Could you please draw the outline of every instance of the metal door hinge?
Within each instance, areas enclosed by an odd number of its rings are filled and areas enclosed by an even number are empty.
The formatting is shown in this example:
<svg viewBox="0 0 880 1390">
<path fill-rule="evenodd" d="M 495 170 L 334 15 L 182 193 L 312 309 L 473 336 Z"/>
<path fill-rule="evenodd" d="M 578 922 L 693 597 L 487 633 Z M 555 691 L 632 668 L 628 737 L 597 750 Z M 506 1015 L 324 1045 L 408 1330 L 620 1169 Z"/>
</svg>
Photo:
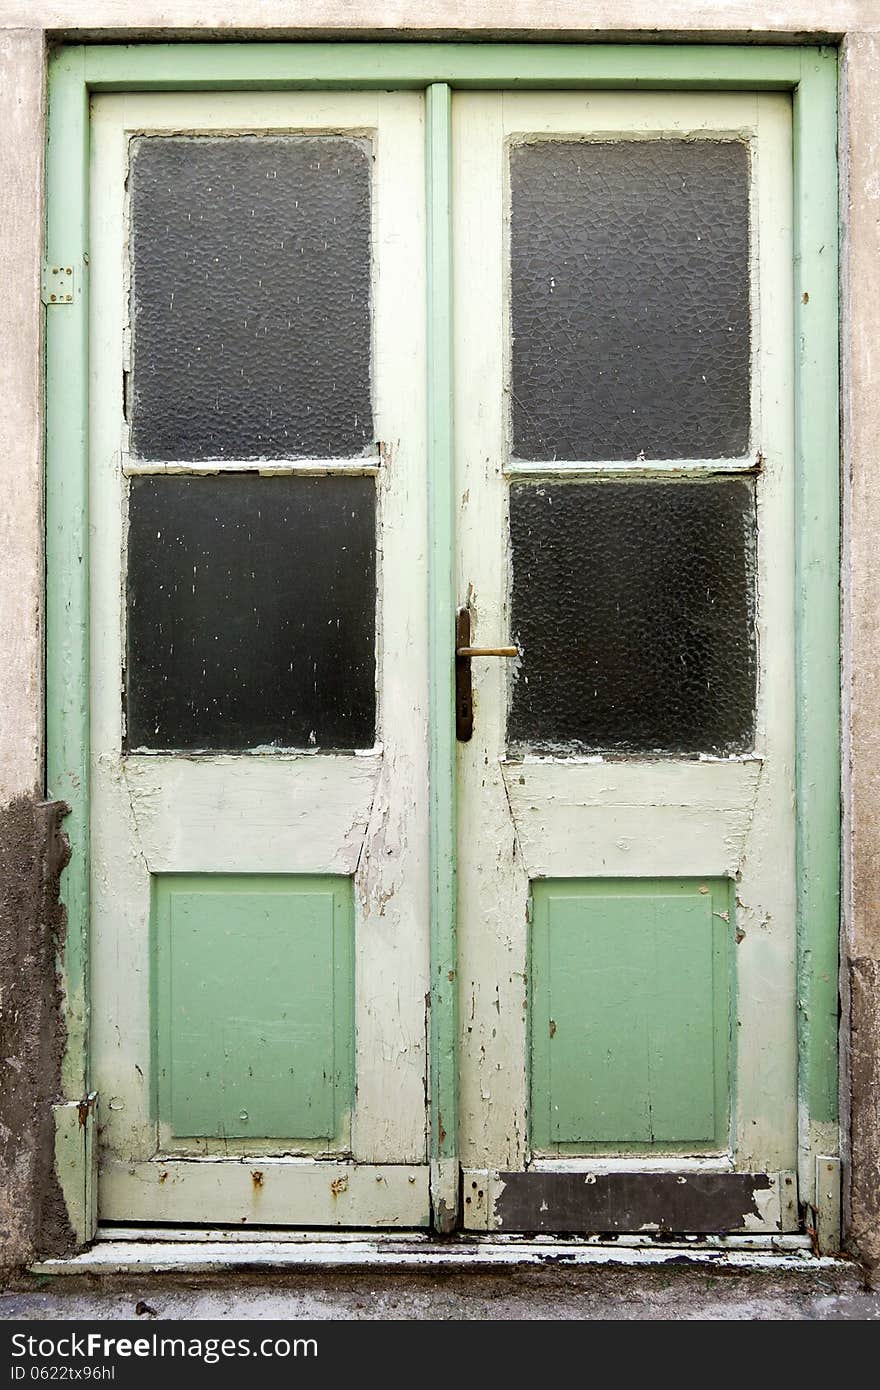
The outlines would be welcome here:
<svg viewBox="0 0 880 1390">
<path fill-rule="evenodd" d="M 41 300 L 46 305 L 66 305 L 73 303 L 75 292 L 75 269 L 72 261 L 60 263 L 46 260 L 43 264 L 41 279 Z"/>
</svg>

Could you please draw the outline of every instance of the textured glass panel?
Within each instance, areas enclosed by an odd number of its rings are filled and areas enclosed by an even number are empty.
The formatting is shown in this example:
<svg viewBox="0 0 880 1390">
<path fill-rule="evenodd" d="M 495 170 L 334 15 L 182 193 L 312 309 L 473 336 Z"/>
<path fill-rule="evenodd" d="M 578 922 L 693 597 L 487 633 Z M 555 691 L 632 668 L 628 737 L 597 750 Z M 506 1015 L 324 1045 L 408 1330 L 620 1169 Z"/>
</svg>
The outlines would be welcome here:
<svg viewBox="0 0 880 1390">
<path fill-rule="evenodd" d="M 514 456 L 525 459 L 603 460 L 739 456 L 747 450 L 749 433 L 749 380 L 748 155 L 745 145 L 736 142 L 655 140 L 606 143 L 541 141 L 511 150 L 512 408 Z"/>
<path fill-rule="evenodd" d="M 133 368 L 132 449 L 140 457 L 152 459 L 323 457 L 359 455 L 372 438 L 370 383 L 370 156 L 366 141 L 340 137 L 143 137 L 135 140 L 131 172 Z"/>
<path fill-rule="evenodd" d="M 375 482 L 370 477 L 268 478 L 237 474 L 205 477 L 149 477 L 132 479 L 129 512 L 127 688 L 128 747 L 240 750 L 263 745 L 349 749 L 373 745 L 375 720 Z"/>
<path fill-rule="evenodd" d="M 633 482 L 514 486 L 511 492 L 512 628 L 524 656 L 513 687 L 508 730 L 510 744 L 539 751 L 594 750 L 688 754 L 745 751 L 752 743 L 756 674 L 754 615 L 755 524 L 753 483 L 748 480 L 651 483 Z"/>
</svg>

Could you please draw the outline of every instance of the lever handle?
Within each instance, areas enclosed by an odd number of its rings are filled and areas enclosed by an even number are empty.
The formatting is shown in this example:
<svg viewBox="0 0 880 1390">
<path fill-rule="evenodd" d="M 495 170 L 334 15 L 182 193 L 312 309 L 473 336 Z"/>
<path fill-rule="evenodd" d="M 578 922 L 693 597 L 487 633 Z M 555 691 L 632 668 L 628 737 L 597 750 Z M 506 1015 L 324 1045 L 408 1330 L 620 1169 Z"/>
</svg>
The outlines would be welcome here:
<svg viewBox="0 0 880 1390">
<path fill-rule="evenodd" d="M 516 646 L 496 647 L 487 647 L 483 648 L 477 647 L 464 646 L 456 648 L 456 656 L 470 659 L 474 657 L 502 657 L 513 658 L 519 656 L 519 650 Z"/>
<path fill-rule="evenodd" d="M 471 628 L 470 612 L 466 606 L 457 610 L 456 621 L 455 645 L 456 727 L 457 741 L 469 741 L 473 733 L 473 713 L 471 657 L 493 657 L 516 658 L 520 653 L 516 646 L 476 647 L 470 646 Z"/>
</svg>

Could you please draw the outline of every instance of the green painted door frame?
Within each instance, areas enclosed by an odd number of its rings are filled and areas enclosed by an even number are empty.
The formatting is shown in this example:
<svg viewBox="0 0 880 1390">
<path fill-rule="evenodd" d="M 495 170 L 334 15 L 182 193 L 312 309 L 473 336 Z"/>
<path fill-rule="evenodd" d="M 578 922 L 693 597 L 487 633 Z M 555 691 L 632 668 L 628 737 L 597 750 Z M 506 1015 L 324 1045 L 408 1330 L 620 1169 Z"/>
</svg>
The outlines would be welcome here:
<svg viewBox="0 0 880 1390">
<path fill-rule="evenodd" d="M 458 1198 L 455 868 L 455 747 L 453 720 L 454 509 L 452 387 L 451 99 L 455 88 L 534 89 L 771 90 L 792 92 L 794 120 L 797 541 L 796 553 L 798 981 L 799 1097 L 800 1129 L 805 1156 L 836 1151 L 839 891 L 839 558 L 837 54 L 833 48 L 782 46 L 437 43 L 240 43 L 62 46 L 50 60 L 47 171 L 47 264 L 73 268 L 74 301 L 48 307 L 46 326 L 47 581 L 47 793 L 71 806 L 66 825 L 73 853 L 61 887 L 69 919 L 61 964 L 66 994 L 67 1043 L 63 1071 L 64 1098 L 76 1102 L 89 1093 L 89 643 L 88 382 L 89 97 L 92 92 L 410 88 L 427 93 L 429 568 L 431 899 L 430 1151 L 435 1224 L 446 1231 L 454 1224 Z M 813 1176 L 805 1164 L 801 1173 L 801 1200 L 812 1201 Z"/>
</svg>

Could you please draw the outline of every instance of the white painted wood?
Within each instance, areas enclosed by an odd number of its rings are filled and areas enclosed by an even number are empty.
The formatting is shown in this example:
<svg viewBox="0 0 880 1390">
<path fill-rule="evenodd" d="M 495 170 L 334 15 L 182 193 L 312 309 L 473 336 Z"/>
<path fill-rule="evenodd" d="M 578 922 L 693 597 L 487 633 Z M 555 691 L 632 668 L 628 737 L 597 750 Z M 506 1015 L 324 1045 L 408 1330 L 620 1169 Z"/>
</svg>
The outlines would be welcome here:
<svg viewBox="0 0 880 1390">
<path fill-rule="evenodd" d="M 322 1228 L 234 1227 L 221 1228 L 161 1226 L 126 1226 L 117 1224 L 99 1227 L 94 1238 L 96 1242 L 106 1243 L 201 1243 L 234 1244 L 258 1242 L 282 1243 L 286 1246 L 318 1242 L 339 1245 L 368 1241 L 378 1246 L 396 1245 L 400 1243 L 425 1248 L 432 1239 L 427 1230 L 355 1230 L 335 1228 L 331 1231 Z M 808 1247 L 810 1238 L 802 1237 Z"/>
<path fill-rule="evenodd" d="M 183 864 L 204 872 L 328 873 L 355 874 L 381 771 L 382 755 L 343 758 L 329 755 L 229 757 L 173 757 L 129 756 L 122 764 L 122 776 L 127 789 L 141 850 L 151 873 L 180 871 Z"/>
<path fill-rule="evenodd" d="M 476 660 L 472 663 L 475 715 L 473 740 L 458 746 L 458 916 L 460 1036 L 460 1153 L 463 1168 L 512 1170 L 522 1167 L 527 1156 L 526 955 L 526 916 L 528 877 L 503 778 L 506 661 Z M 505 204 L 503 105 L 507 95 L 456 92 L 453 102 L 453 183 L 454 289 L 457 330 L 454 374 L 456 483 L 459 499 L 459 602 L 470 600 L 473 615 L 472 646 L 506 644 L 509 639 L 507 596 L 507 499 L 504 479 L 506 402 L 502 351 L 505 269 L 503 212 Z"/>
<path fill-rule="evenodd" d="M 357 909 L 356 1004 L 356 1104 L 353 1120 L 353 1154 L 361 1163 L 423 1162 L 426 1154 L 427 996 L 429 987 L 428 751 L 427 746 L 427 485 L 425 304 L 424 101 L 419 93 L 385 93 L 377 95 L 375 184 L 374 397 L 376 435 L 383 444 L 383 465 L 379 476 L 380 658 L 380 733 L 384 746 L 378 786 L 355 880 Z"/>
<path fill-rule="evenodd" d="M 265 1228 L 240 1228 L 214 1229 L 160 1226 L 99 1226 L 94 1242 L 114 1248 L 106 1254 L 116 1254 L 124 1246 L 149 1246 L 153 1252 L 163 1252 L 169 1244 L 210 1245 L 222 1246 L 261 1243 L 265 1242 L 289 1246 L 318 1244 L 333 1249 L 348 1243 L 355 1245 L 367 1243 L 378 1251 L 404 1248 L 423 1251 L 429 1260 L 434 1251 L 450 1249 L 448 1242 L 438 1243 L 425 1231 L 332 1231 Z M 611 1242 L 596 1234 L 582 1236 L 573 1241 L 562 1237 L 546 1235 L 534 1238 L 494 1232 L 490 1239 L 459 1239 L 453 1248 L 472 1253 L 488 1247 L 498 1251 L 507 1250 L 512 1258 L 517 1250 L 538 1245 L 562 1252 L 582 1250 L 585 1245 L 609 1248 L 657 1248 L 656 1238 L 634 1234 L 620 1234 Z M 742 1251 L 811 1251 L 811 1241 L 809 1235 L 793 1234 L 762 1235 L 750 1234 L 687 1236 L 675 1244 L 708 1249 L 730 1249 Z M 482 1179 L 486 1174 L 470 1169 L 463 1177 L 471 1180 Z"/>
<path fill-rule="evenodd" d="M 102 1096 L 103 1162 L 102 1214 L 138 1220 L 160 1219 L 165 1190 L 118 1177 L 154 1157 L 160 1137 L 152 1111 L 149 923 L 151 874 L 161 872 L 343 873 L 354 876 L 356 904 L 356 1105 L 351 1122 L 350 1153 L 359 1164 L 423 1164 L 426 1158 L 425 999 L 429 986 L 428 947 L 425 584 L 425 288 L 423 200 L 411 192 L 424 186 L 423 97 L 415 93 L 187 93 L 101 96 L 93 100 L 91 451 L 93 847 L 92 891 L 93 1073 Z M 377 473 L 379 583 L 377 657 L 379 729 L 376 747 L 363 755 L 282 754 L 121 756 L 126 434 L 118 384 L 127 347 L 125 192 L 127 141 L 135 132 L 241 132 L 355 132 L 373 141 L 373 391 L 380 460 L 358 461 L 360 471 Z M 290 1169 L 273 1220 L 298 1224 L 336 1220 L 337 1207 L 316 1202 L 328 1167 L 315 1159 L 278 1159 Z M 236 1165 L 211 1170 L 211 1210 L 202 1204 L 192 1162 L 186 1187 L 197 1205 L 188 1215 L 179 1183 L 175 1220 L 217 1220 L 226 1183 L 238 1190 Z M 369 1225 L 382 1204 L 366 1180 L 351 1184 L 346 1223 Z M 427 1183 L 407 1181 L 398 1209 L 413 1226 L 426 1217 Z M 388 1211 L 394 1207 L 394 1182 L 388 1179 Z"/>
<path fill-rule="evenodd" d="M 335 460 L 317 459 L 230 460 L 188 461 L 141 461 L 123 455 L 122 470 L 123 476 L 200 475 L 214 475 L 234 473 L 255 473 L 261 476 L 340 476 L 372 476 L 378 474 L 380 466 L 378 460 L 342 459 Z"/>
<path fill-rule="evenodd" d="M 737 889 L 737 926 L 744 935 L 737 948 L 736 1154 L 738 1167 L 789 1170 L 796 1168 L 796 1076 L 797 1072 L 794 783 L 795 745 L 794 592 L 794 467 L 793 405 L 794 351 L 792 288 L 792 156 L 790 106 L 786 97 L 767 95 L 757 102 L 757 129 L 753 145 L 758 246 L 758 312 L 753 321 L 760 396 L 761 432 L 758 444 L 765 464 L 758 482 L 758 648 L 759 652 L 758 747 L 765 758 L 750 833 L 745 845 Z"/>
<path fill-rule="evenodd" d="M 732 876 L 737 884 L 735 1075 L 731 1155 L 736 1169 L 779 1172 L 795 1165 L 795 1049 L 793 554 L 793 374 L 790 101 L 774 93 L 456 93 L 454 114 L 457 341 L 455 386 L 460 601 L 470 600 L 475 617 L 474 645 L 509 642 L 507 474 L 576 474 L 576 465 L 535 465 L 510 458 L 507 403 L 509 322 L 506 298 L 506 144 L 524 136 L 606 139 L 719 135 L 748 139 L 753 155 L 753 435 L 747 455 L 723 470 L 752 472 L 759 453 L 758 631 L 759 679 L 755 756 L 741 759 L 603 761 L 598 758 L 506 758 L 504 740 L 508 673 L 503 662 L 473 662 L 475 738 L 459 748 L 459 922 L 461 1001 L 462 1162 L 475 1170 L 519 1169 L 527 1159 L 527 901 L 529 876 Z M 664 461 L 637 464 L 640 477 L 675 471 Z M 678 469 L 706 472 L 711 461 L 690 460 Z M 601 464 L 584 466 L 584 476 L 610 470 Z"/>
<path fill-rule="evenodd" d="M 316 1227 L 417 1227 L 426 1225 L 428 1206 L 428 1169 L 426 1165 L 383 1165 L 269 1157 L 256 1159 L 198 1159 L 149 1162 L 131 1165 L 115 1161 L 102 1164 L 99 1186 L 99 1204 L 104 1220 L 194 1222 L 285 1226 L 303 1220 Z"/>
<path fill-rule="evenodd" d="M 665 875 L 736 875 L 750 828 L 761 767 L 760 759 L 700 763 L 648 762 L 566 763 L 562 761 L 505 763 L 502 770 L 525 864 L 530 877 Z"/>
<path fill-rule="evenodd" d="M 575 1242 L 549 1238 L 519 1240 L 495 1234 L 453 1242 L 425 1242 L 409 1235 L 393 1241 L 364 1236 L 344 1243 L 334 1236 L 301 1244 L 288 1240 L 231 1241 L 152 1239 L 101 1242 L 80 1255 L 36 1262 L 29 1269 L 36 1274 L 68 1275 L 97 1274 L 208 1273 L 232 1269 L 324 1268 L 345 1267 L 463 1271 L 497 1268 L 546 1267 L 548 1262 L 565 1267 L 604 1266 L 653 1267 L 679 1264 L 684 1256 L 689 1264 L 713 1270 L 766 1270 L 795 1276 L 800 1271 L 812 1279 L 816 1272 L 852 1270 L 851 1262 L 828 1256 L 814 1257 L 801 1239 L 782 1235 L 753 1235 L 746 1237 L 706 1238 L 663 1244 L 650 1236 L 622 1236 L 612 1242 L 588 1239 Z"/>
<path fill-rule="evenodd" d="M 573 475 L 603 477 L 622 475 L 632 477 L 664 475 L 703 477 L 707 475 L 730 473 L 741 473 L 746 469 L 757 469 L 758 463 L 754 458 L 740 458 L 733 460 L 701 459 L 663 460 L 653 459 L 642 469 L 638 463 L 615 460 L 598 461 L 542 460 L 522 460 L 513 458 L 504 464 L 504 473 L 512 477 L 559 478 Z"/>
<path fill-rule="evenodd" d="M 529 1171 L 543 1172 L 579 1172 L 597 1174 L 625 1171 L 636 1173 L 659 1173 L 673 1171 L 677 1173 L 722 1173 L 735 1171 L 732 1158 L 728 1155 L 697 1156 L 679 1155 L 655 1157 L 648 1153 L 636 1156 L 590 1157 L 571 1157 L 555 1156 L 550 1158 L 536 1157 L 529 1162 Z"/>
</svg>

